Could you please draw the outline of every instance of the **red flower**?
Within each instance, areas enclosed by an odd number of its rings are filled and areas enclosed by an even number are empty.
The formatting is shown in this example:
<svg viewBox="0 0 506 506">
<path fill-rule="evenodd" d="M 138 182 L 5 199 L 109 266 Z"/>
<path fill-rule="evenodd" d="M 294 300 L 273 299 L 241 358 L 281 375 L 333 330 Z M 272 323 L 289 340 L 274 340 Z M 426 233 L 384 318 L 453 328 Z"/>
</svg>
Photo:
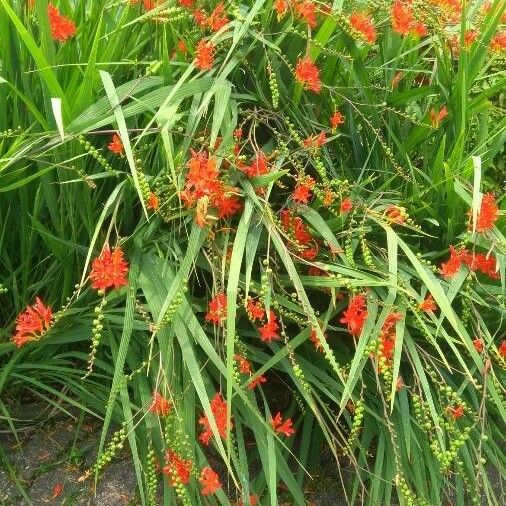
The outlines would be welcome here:
<svg viewBox="0 0 506 506">
<path fill-rule="evenodd" d="M 347 213 L 352 210 L 353 206 L 353 202 L 352 202 L 351 198 L 347 197 L 341 201 L 340 209 L 340 213 L 342 214 Z"/>
<path fill-rule="evenodd" d="M 443 119 L 448 115 L 448 111 L 446 106 L 444 106 L 438 111 L 440 112 L 436 112 L 434 108 L 430 109 L 429 116 L 432 127 L 435 128 L 439 127 L 440 124 Z"/>
<path fill-rule="evenodd" d="M 225 439 L 227 435 L 227 403 L 223 399 L 219 393 L 216 393 L 210 404 L 211 410 L 214 416 L 218 430 L 220 436 Z M 208 445 L 213 435 L 209 419 L 204 415 L 199 420 L 199 424 L 203 425 L 203 430 L 199 437 L 199 439 L 203 444 Z M 232 430 L 232 420 L 230 428 Z"/>
<path fill-rule="evenodd" d="M 429 294 L 419 305 L 420 310 L 424 311 L 425 312 L 429 312 L 437 310 L 437 306 L 431 294 Z"/>
<path fill-rule="evenodd" d="M 500 276 L 496 268 L 497 263 L 495 258 L 492 254 L 474 253 L 468 252 L 464 259 L 467 265 L 472 271 L 479 272 L 483 274 L 488 276 L 493 279 L 499 279 Z"/>
<path fill-rule="evenodd" d="M 247 313 L 249 318 L 253 321 L 258 319 L 260 320 L 264 318 L 265 314 L 265 310 L 260 301 L 255 301 L 250 297 L 248 297 L 246 308 Z"/>
<path fill-rule="evenodd" d="M 237 354 L 234 355 L 234 360 L 236 360 L 239 366 L 239 371 L 243 374 L 251 374 L 252 370 L 251 368 L 251 364 L 246 358 L 241 355 Z"/>
<path fill-rule="evenodd" d="M 226 316 L 227 310 L 227 296 L 223 293 L 218 293 L 209 303 L 208 307 L 208 311 L 205 317 L 206 320 L 215 324 L 220 324 Z"/>
<path fill-rule="evenodd" d="M 265 342 L 270 342 L 273 340 L 278 340 L 280 337 L 278 333 L 279 327 L 277 323 L 277 318 L 274 312 L 271 309 L 270 313 L 269 320 L 262 326 L 258 329 L 260 333 L 260 339 Z"/>
<path fill-rule="evenodd" d="M 477 338 L 473 340 L 473 344 L 475 348 L 478 353 L 482 353 L 484 347 L 484 343 L 483 340 Z"/>
<path fill-rule="evenodd" d="M 368 314 L 365 296 L 363 295 L 352 296 L 349 302 L 348 308 L 343 313 L 343 315 L 339 321 L 346 324 L 349 332 L 352 336 L 356 337 L 360 335 Z"/>
<path fill-rule="evenodd" d="M 194 1 L 195 0 L 178 0 L 178 1 L 181 6 L 181 7 L 189 9 L 193 7 Z"/>
<path fill-rule="evenodd" d="M 506 340 L 503 340 L 498 348 L 498 352 L 499 354 L 502 358 L 506 358 Z"/>
<path fill-rule="evenodd" d="M 453 277 L 460 269 L 466 252 L 465 250 L 457 250 L 454 246 L 450 246 L 450 258 L 445 262 L 441 264 L 439 271 L 444 277 L 449 278 Z"/>
<path fill-rule="evenodd" d="M 202 486 L 201 491 L 203 495 L 211 495 L 215 493 L 219 489 L 223 486 L 220 483 L 218 474 L 214 471 L 208 466 L 202 469 L 199 479 L 200 483 Z"/>
<path fill-rule="evenodd" d="M 252 390 L 258 386 L 266 382 L 267 382 L 267 380 L 264 375 L 261 375 L 251 380 L 248 385 L 248 389 Z"/>
<path fill-rule="evenodd" d="M 190 480 L 193 463 L 190 459 L 184 459 L 169 448 L 166 453 L 166 464 L 163 469 L 163 473 L 168 476 L 170 485 L 174 487 L 180 484 L 188 484 Z"/>
<path fill-rule="evenodd" d="M 45 306 L 39 297 L 37 297 L 34 305 L 25 307 L 27 308 L 23 312 L 19 314 L 16 320 L 16 332 L 11 338 L 14 344 L 19 348 L 28 342 L 40 339 L 51 327 L 53 317 L 51 307 L 49 306 Z"/>
<path fill-rule="evenodd" d="M 288 9 L 288 4 L 286 0 L 275 0 L 274 5 L 273 4 L 274 9 L 277 13 L 277 17 L 278 21 L 285 15 Z"/>
<path fill-rule="evenodd" d="M 312 328 L 310 336 L 310 340 L 313 344 L 316 350 L 319 351 L 323 349 L 323 347 L 319 338 L 316 330 Z M 323 334 L 326 341 L 328 338 L 325 333 Z"/>
<path fill-rule="evenodd" d="M 307 57 L 298 60 L 295 70 L 295 76 L 297 80 L 303 85 L 304 89 L 308 89 L 317 93 L 321 90 L 321 82 L 319 76 L 319 70 L 317 66 Z"/>
<path fill-rule="evenodd" d="M 108 145 L 108 149 L 112 152 L 119 155 L 122 155 L 124 150 L 122 142 L 120 138 L 117 134 L 114 134 L 111 141 Z"/>
<path fill-rule="evenodd" d="M 297 202 L 304 204 L 308 203 L 312 196 L 312 188 L 314 187 L 315 183 L 314 179 L 309 176 L 300 179 L 297 184 L 293 193 L 292 194 L 292 199 Z"/>
<path fill-rule="evenodd" d="M 458 406 L 454 407 L 448 407 L 447 409 L 450 414 L 455 421 L 464 415 L 464 408 L 461 406 Z"/>
<path fill-rule="evenodd" d="M 158 209 L 159 205 L 159 200 L 157 196 L 154 192 L 150 192 L 149 199 L 148 197 L 147 204 L 147 209 L 151 209 L 151 210 L 155 211 Z"/>
<path fill-rule="evenodd" d="M 476 230 L 479 232 L 483 232 L 489 230 L 493 228 L 498 218 L 499 209 L 496 203 L 494 195 L 492 193 L 488 193 L 483 196 L 479 212 L 477 217 L 476 224 Z M 471 215 L 471 211 L 469 211 L 469 215 Z"/>
<path fill-rule="evenodd" d="M 269 172 L 267 161 L 267 156 L 261 151 L 259 151 L 249 166 L 244 166 L 240 167 L 240 170 L 245 173 L 249 177 L 254 177 L 258 176 L 263 175 Z"/>
<path fill-rule="evenodd" d="M 171 410 L 171 405 L 170 401 L 165 398 L 160 394 L 156 390 L 153 394 L 153 400 L 151 405 L 148 410 L 150 412 L 155 414 L 159 416 L 166 416 Z"/>
<path fill-rule="evenodd" d="M 330 119 L 330 123 L 333 130 L 337 128 L 339 126 L 345 123 L 345 118 L 343 114 L 339 111 L 335 111 Z"/>
<path fill-rule="evenodd" d="M 61 14 L 57 7 L 56 8 L 51 2 L 48 6 L 48 16 L 51 33 L 53 40 L 60 42 L 64 42 L 75 35 L 76 29 L 74 22 Z"/>
<path fill-rule="evenodd" d="M 303 0 L 298 2 L 294 3 L 294 7 L 295 11 L 299 17 L 303 18 L 312 29 L 316 26 L 316 5 L 310 0 Z"/>
<path fill-rule="evenodd" d="M 107 246 L 98 257 L 93 260 L 90 276 L 92 289 L 105 290 L 112 287 L 117 288 L 128 285 L 128 281 L 126 277 L 128 273 L 128 264 L 124 259 L 123 251 L 118 247 L 114 248 L 112 253 Z"/>
<path fill-rule="evenodd" d="M 205 152 L 194 152 L 193 150 L 190 160 L 187 165 L 188 169 L 186 177 L 186 190 L 193 192 L 193 197 L 197 199 L 203 196 L 208 196 L 222 189 L 218 179 L 218 169 L 214 158 L 209 158 Z"/>
<path fill-rule="evenodd" d="M 296 432 L 292 427 L 292 420 L 289 418 L 283 422 L 280 412 L 278 412 L 272 420 L 271 418 L 271 424 L 274 431 L 280 434 L 283 434 L 288 437 L 291 437 Z"/>
<path fill-rule="evenodd" d="M 201 70 L 210 70 L 214 62 L 214 54 L 215 48 L 213 44 L 202 39 L 197 46 L 195 62 L 195 66 Z"/>
<path fill-rule="evenodd" d="M 371 44 L 375 42 L 377 35 L 376 30 L 371 17 L 363 13 L 353 12 L 350 17 L 349 21 L 352 28 L 363 36 L 364 39 Z"/>
</svg>

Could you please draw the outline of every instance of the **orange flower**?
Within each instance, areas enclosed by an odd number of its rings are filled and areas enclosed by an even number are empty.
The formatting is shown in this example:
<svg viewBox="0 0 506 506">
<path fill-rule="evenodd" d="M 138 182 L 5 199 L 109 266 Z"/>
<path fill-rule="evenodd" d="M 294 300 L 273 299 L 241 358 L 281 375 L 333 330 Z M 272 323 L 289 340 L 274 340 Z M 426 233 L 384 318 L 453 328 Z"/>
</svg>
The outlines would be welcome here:
<svg viewBox="0 0 506 506">
<path fill-rule="evenodd" d="M 210 42 L 206 42 L 205 40 L 201 40 L 197 46 L 195 62 L 195 66 L 201 70 L 210 70 L 214 62 L 214 53 L 215 49 L 214 45 Z"/>
<path fill-rule="evenodd" d="M 473 340 L 473 344 L 475 348 L 478 353 L 482 353 L 482 352 L 484 348 L 484 343 L 482 339 L 477 338 Z"/>
<path fill-rule="evenodd" d="M 49 306 L 45 306 L 39 297 L 37 297 L 34 305 L 25 307 L 27 308 L 23 312 L 19 314 L 16 320 L 16 332 L 11 338 L 13 342 L 18 348 L 31 341 L 39 340 L 51 327 L 53 317 L 51 307 Z"/>
<path fill-rule="evenodd" d="M 318 93 L 321 89 L 321 82 L 319 76 L 319 70 L 317 66 L 307 57 L 298 60 L 295 70 L 295 76 L 297 80 L 303 85 L 304 89 L 308 89 L 314 92 Z"/>
<path fill-rule="evenodd" d="M 250 494 L 249 498 L 249 502 L 250 506 L 256 506 L 258 502 L 258 499 L 256 495 L 252 494 Z M 241 498 L 237 503 L 237 506 L 245 506 Z"/>
<path fill-rule="evenodd" d="M 217 32 L 226 25 L 227 25 L 229 21 L 226 14 L 225 9 L 223 2 L 220 2 L 211 14 L 208 19 L 208 26 L 212 31 Z"/>
<path fill-rule="evenodd" d="M 425 35 L 427 33 L 427 29 L 423 23 L 416 20 L 414 15 L 414 11 L 410 1 L 406 2 L 401 0 L 396 0 L 392 6 L 391 14 L 393 31 L 401 35 L 406 35 L 410 34 L 421 36 Z"/>
<path fill-rule="evenodd" d="M 483 232 L 489 230 L 493 228 L 498 218 L 499 209 L 496 203 L 494 195 L 492 193 L 488 193 L 483 195 L 479 212 L 477 217 L 476 224 L 476 230 L 479 232 Z M 473 214 L 469 210 L 469 215 Z"/>
<path fill-rule="evenodd" d="M 308 149 L 318 149 L 326 143 L 326 137 L 325 132 L 321 131 L 318 135 L 311 136 L 303 140 L 303 146 Z"/>
<path fill-rule="evenodd" d="M 267 156 L 261 151 L 259 151 L 249 166 L 241 166 L 240 169 L 243 172 L 249 177 L 254 177 L 266 174 L 269 172 L 268 161 Z"/>
<path fill-rule="evenodd" d="M 184 8 L 190 9 L 193 7 L 194 1 L 195 0 L 178 0 L 179 4 Z"/>
<path fill-rule="evenodd" d="M 431 312 L 437 310 L 437 306 L 431 294 L 428 294 L 427 296 L 419 306 L 420 310 L 424 311 L 425 312 Z"/>
<path fill-rule="evenodd" d="M 177 44 L 177 48 L 180 52 L 185 53 L 188 51 L 187 45 L 186 44 L 184 40 L 180 39 Z"/>
<path fill-rule="evenodd" d="M 271 418 L 271 425 L 273 429 L 276 432 L 280 434 L 284 434 L 285 436 L 290 437 L 296 433 L 292 426 L 292 420 L 289 418 L 284 421 L 284 423 L 279 411 L 272 420 Z"/>
<path fill-rule="evenodd" d="M 74 22 L 61 14 L 57 7 L 56 7 L 51 2 L 48 6 L 48 17 L 51 33 L 53 40 L 60 42 L 64 42 L 75 35 L 76 29 Z"/>
<path fill-rule="evenodd" d="M 108 149 L 112 152 L 119 155 L 122 155 L 124 150 L 122 142 L 120 138 L 117 134 L 114 134 L 111 141 L 108 145 Z"/>
<path fill-rule="evenodd" d="M 339 111 L 336 110 L 333 114 L 330 120 L 330 123 L 333 130 L 337 128 L 339 126 L 345 123 L 345 118 L 343 114 Z"/>
<path fill-rule="evenodd" d="M 215 493 L 219 489 L 223 486 L 220 483 L 218 474 L 214 471 L 208 466 L 203 468 L 200 475 L 199 480 L 202 486 L 201 491 L 203 495 L 211 495 Z"/>
<path fill-rule="evenodd" d="M 92 288 L 99 290 L 105 290 L 112 287 L 117 288 L 128 285 L 127 277 L 128 271 L 128 264 L 124 259 L 123 251 L 118 247 L 114 248 L 112 253 L 107 246 L 98 257 L 93 260 L 90 276 L 92 283 Z"/>
<path fill-rule="evenodd" d="M 223 399 L 219 393 L 216 393 L 210 404 L 211 410 L 215 419 L 219 435 L 225 439 L 227 435 L 227 403 Z M 199 420 L 199 424 L 203 426 L 203 430 L 199 437 L 199 439 L 203 444 L 208 445 L 213 435 L 213 434 L 209 420 L 205 414 Z M 230 428 L 231 430 L 233 426 L 232 420 Z"/>
<path fill-rule="evenodd" d="M 223 293 L 218 293 L 209 303 L 208 308 L 208 312 L 205 317 L 206 320 L 215 324 L 221 324 L 224 318 L 226 318 L 227 308 L 227 296 Z"/>
<path fill-rule="evenodd" d="M 279 327 L 277 323 L 277 318 L 274 312 L 271 309 L 269 319 L 265 324 L 258 329 L 260 333 L 260 339 L 265 342 L 270 342 L 273 340 L 278 340 L 280 337 L 278 333 Z"/>
<path fill-rule="evenodd" d="M 396 323 L 402 319 L 403 315 L 397 312 L 390 312 L 387 316 L 381 330 L 380 335 L 380 355 L 388 361 L 392 361 L 395 345 L 396 335 L 396 331 L 395 327 Z"/>
<path fill-rule="evenodd" d="M 391 205 L 387 208 L 386 213 L 386 215 L 389 219 L 391 221 L 394 223 L 400 224 L 404 224 L 405 223 L 405 219 L 406 213 L 404 208 L 396 206 L 397 205 Z"/>
<path fill-rule="evenodd" d="M 153 394 L 153 398 L 152 403 L 149 408 L 148 411 L 155 414 L 159 416 L 166 416 L 171 410 L 171 405 L 170 401 L 165 398 L 160 394 L 156 390 Z"/>
<path fill-rule="evenodd" d="M 159 205 L 159 200 L 157 196 L 154 192 L 150 192 L 149 199 L 148 197 L 147 204 L 147 209 L 151 209 L 151 210 L 155 211 L 158 209 Z"/>
<path fill-rule="evenodd" d="M 275 0 L 274 5 L 273 4 L 274 9 L 277 13 L 277 17 L 278 21 L 285 15 L 288 9 L 288 4 L 286 0 Z"/>
<path fill-rule="evenodd" d="M 362 36 L 365 40 L 371 44 L 375 42 L 377 37 L 377 33 L 373 22 L 371 17 L 363 13 L 353 12 L 350 17 L 350 26 Z"/>
<path fill-rule="evenodd" d="M 436 112 L 434 108 L 430 109 L 429 116 L 432 127 L 435 128 L 439 127 L 440 124 L 443 119 L 448 115 L 448 111 L 446 106 L 444 106 L 438 111 L 440 112 Z"/>
<path fill-rule="evenodd" d="M 353 206 L 353 203 L 351 198 L 347 197 L 341 201 L 340 209 L 340 213 L 343 214 L 347 213 L 352 210 Z"/>
<path fill-rule="evenodd" d="M 168 449 L 166 453 L 166 464 L 163 469 L 163 473 L 168 476 L 170 485 L 174 487 L 180 484 L 188 484 L 191 477 L 191 472 L 193 465 L 191 459 L 184 459 L 172 450 Z"/>
<path fill-rule="evenodd" d="M 506 51 L 506 30 L 503 30 L 492 39 L 490 43 L 490 47 L 493 52 L 502 52 Z"/>
<path fill-rule="evenodd" d="M 499 354 L 502 358 L 506 358 L 506 340 L 503 340 L 498 348 L 498 352 Z"/>
</svg>

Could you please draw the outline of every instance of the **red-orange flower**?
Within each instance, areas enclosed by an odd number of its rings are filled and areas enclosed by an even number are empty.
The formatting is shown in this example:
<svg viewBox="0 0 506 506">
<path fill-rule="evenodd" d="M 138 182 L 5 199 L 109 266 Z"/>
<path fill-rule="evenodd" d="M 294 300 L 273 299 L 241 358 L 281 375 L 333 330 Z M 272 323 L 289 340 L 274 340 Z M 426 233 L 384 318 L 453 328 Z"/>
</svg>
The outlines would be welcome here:
<svg viewBox="0 0 506 506">
<path fill-rule="evenodd" d="M 158 209 L 159 205 L 159 200 L 157 196 L 154 192 L 150 192 L 149 199 L 148 197 L 147 204 L 147 209 L 151 209 L 151 210 L 155 211 Z"/>
<path fill-rule="evenodd" d="M 98 257 L 93 260 L 90 276 L 92 288 L 99 290 L 105 290 L 112 287 L 117 288 L 128 285 L 128 281 L 126 277 L 128 273 L 128 264 L 124 259 L 123 251 L 118 247 L 114 248 L 112 252 L 107 246 Z"/>
<path fill-rule="evenodd" d="M 76 29 L 74 22 L 68 18 L 62 15 L 58 9 L 54 4 L 50 3 L 48 6 L 48 17 L 51 33 L 53 40 L 60 42 L 64 42 L 75 35 Z"/>
<path fill-rule="evenodd" d="M 292 195 L 293 200 L 302 204 L 307 204 L 312 197 L 312 190 L 315 184 L 314 179 L 309 176 L 300 179 L 297 184 Z"/>
<path fill-rule="evenodd" d="M 214 54 L 215 48 L 213 44 L 209 41 L 201 40 L 197 45 L 195 62 L 195 66 L 201 70 L 209 70 L 212 68 L 214 61 Z"/>
<path fill-rule="evenodd" d="M 166 464 L 163 469 L 163 473 L 168 476 L 170 485 L 174 487 L 179 484 L 183 484 L 185 485 L 189 483 L 191 476 L 191 472 L 193 465 L 191 459 L 184 459 L 172 450 L 168 449 L 166 453 Z"/>
<path fill-rule="evenodd" d="M 218 475 L 211 467 L 207 466 L 202 469 L 200 475 L 199 480 L 202 487 L 200 492 L 205 496 L 214 494 L 217 490 L 222 487 Z"/>
<path fill-rule="evenodd" d="M 351 298 L 348 306 L 340 320 L 341 323 L 345 323 L 347 325 L 348 331 L 352 336 L 356 337 L 360 335 L 368 314 L 366 300 L 364 295 L 356 295 Z"/>
<path fill-rule="evenodd" d="M 339 111 L 335 111 L 330 119 L 330 123 L 333 130 L 337 128 L 339 126 L 345 123 L 345 118 L 343 114 Z"/>
<path fill-rule="evenodd" d="M 249 166 L 241 166 L 240 169 L 243 172 L 249 177 L 254 177 L 258 176 L 263 175 L 269 172 L 267 156 L 261 151 L 259 151 L 254 158 Z"/>
<path fill-rule="evenodd" d="M 250 494 L 249 498 L 249 502 L 250 506 L 256 506 L 258 502 L 258 498 L 256 495 L 252 494 Z M 241 498 L 237 503 L 237 506 L 245 506 Z"/>
<path fill-rule="evenodd" d="M 462 406 L 458 406 L 452 407 L 449 406 L 447 409 L 450 414 L 455 421 L 464 415 L 464 409 Z"/>
<path fill-rule="evenodd" d="M 496 203 L 494 195 L 492 193 L 488 193 L 483 196 L 479 212 L 478 213 L 476 223 L 476 231 L 481 232 L 489 230 L 493 228 L 498 218 L 499 213 L 499 209 Z M 471 211 L 469 211 L 469 215 L 471 215 Z"/>
<path fill-rule="evenodd" d="M 381 330 L 380 335 L 380 355 L 388 361 L 392 361 L 395 346 L 396 334 L 395 326 L 397 322 L 401 320 L 403 316 L 401 313 L 395 312 L 390 312 L 387 316 Z"/>
<path fill-rule="evenodd" d="M 318 149 L 325 144 L 326 140 L 326 137 L 325 132 L 321 131 L 319 135 L 310 136 L 304 140 L 303 141 L 303 146 L 308 149 Z"/>
<path fill-rule="evenodd" d="M 506 30 L 503 30 L 493 37 L 490 43 L 490 48 L 492 52 L 501 52 L 506 50 Z"/>
<path fill-rule="evenodd" d="M 227 402 L 222 398 L 220 393 L 216 393 L 210 404 L 211 410 L 214 416 L 219 435 L 225 439 L 227 435 Z M 199 437 L 199 439 L 203 444 L 208 445 L 213 435 L 208 417 L 204 414 L 199 420 L 199 424 L 203 426 L 203 430 Z M 230 430 L 232 428 L 233 424 L 231 420 Z"/>
<path fill-rule="evenodd" d="M 243 356 L 239 354 L 235 354 L 234 356 L 234 360 L 238 363 L 239 369 L 239 371 L 243 374 L 249 374 L 252 372 L 251 363 Z"/>
<path fill-rule="evenodd" d="M 263 319 L 265 315 L 265 309 L 260 301 L 255 301 L 249 296 L 246 305 L 246 309 L 249 319 L 253 321 L 258 319 L 259 320 Z"/>
<path fill-rule="evenodd" d="M 278 340 L 280 337 L 278 333 L 279 327 L 277 322 L 277 318 L 274 312 L 271 309 L 269 319 L 265 324 L 258 329 L 260 334 L 260 339 L 265 342 L 270 342 L 273 340 Z"/>
<path fill-rule="evenodd" d="M 340 213 L 343 214 L 347 213 L 352 210 L 353 206 L 353 203 L 351 198 L 347 197 L 341 201 L 340 209 Z"/>
<path fill-rule="evenodd" d="M 166 416 L 171 410 L 171 405 L 170 401 L 163 397 L 159 392 L 155 391 L 153 394 L 153 398 L 152 403 L 149 408 L 148 411 L 155 414 L 159 416 Z"/>
<path fill-rule="evenodd" d="M 366 41 L 372 44 L 376 41 L 377 34 L 376 29 L 373 22 L 371 17 L 363 13 L 357 12 L 353 12 L 350 17 L 350 26 L 356 31 L 361 34 Z"/>
<path fill-rule="evenodd" d="M 111 142 L 108 145 L 108 149 L 112 152 L 119 155 L 122 155 L 124 150 L 123 144 L 120 138 L 117 134 L 113 134 Z"/>
<path fill-rule="evenodd" d="M 413 8 L 410 0 L 406 1 L 396 0 L 392 6 L 391 14 L 393 31 L 401 35 L 405 35 L 412 34 L 422 36 L 426 34 L 427 30 L 425 26 L 422 22 L 416 20 Z"/>
<path fill-rule="evenodd" d="M 302 0 L 294 3 L 294 7 L 295 11 L 299 17 L 303 18 L 312 29 L 316 26 L 316 6 L 313 1 L 309 0 Z"/>
<path fill-rule="evenodd" d="M 501 357 L 506 358 L 506 340 L 503 340 L 498 348 L 498 352 Z"/>
<path fill-rule="evenodd" d="M 389 219 L 391 221 L 394 223 L 400 224 L 404 224 L 405 223 L 406 213 L 405 208 L 394 205 L 389 205 L 386 211 L 386 215 Z"/>
<path fill-rule="evenodd" d="M 321 342 L 316 330 L 312 328 L 310 335 L 310 340 L 313 344 L 316 350 L 319 351 L 323 349 Z M 326 341 L 328 338 L 327 336 L 324 332 L 323 335 Z"/>
<path fill-rule="evenodd" d="M 466 265 L 471 270 L 475 272 L 479 272 L 492 278 L 493 279 L 498 279 L 499 275 L 496 271 L 496 258 L 491 254 L 486 255 L 482 253 L 475 253 L 464 248 L 456 249 L 454 246 L 450 245 L 450 258 L 445 262 L 441 264 L 439 271 L 444 277 L 451 278 L 457 273 L 462 265 Z"/>
<path fill-rule="evenodd" d="M 224 318 L 226 318 L 227 308 L 227 296 L 223 293 L 218 293 L 209 303 L 208 307 L 208 311 L 205 317 L 206 320 L 215 324 L 221 324 Z"/>
<path fill-rule="evenodd" d="M 11 338 L 13 342 L 18 348 L 31 341 L 37 340 L 49 330 L 51 326 L 53 317 L 51 306 L 45 306 L 39 297 L 37 297 L 34 305 L 26 307 L 24 311 L 18 315 L 16 322 L 16 332 Z"/>
<path fill-rule="evenodd" d="M 248 384 L 248 389 L 251 390 L 264 383 L 268 381 L 267 380 L 264 375 L 260 375 L 251 380 Z"/>
<path fill-rule="evenodd" d="M 274 5 L 273 4 L 274 9 L 277 13 L 277 17 L 278 21 L 285 15 L 288 9 L 288 4 L 286 0 L 275 0 Z"/>
<path fill-rule="evenodd" d="M 292 437 L 291 436 L 296 433 L 292 426 L 292 420 L 288 417 L 284 422 L 280 412 L 278 412 L 275 417 L 271 419 L 271 424 L 274 431 L 280 434 L 283 434 L 288 437 Z"/>
<path fill-rule="evenodd" d="M 484 343 L 482 339 L 477 338 L 472 341 L 475 348 L 478 353 L 482 353 L 482 352 L 484 348 Z"/>
<path fill-rule="evenodd" d="M 424 311 L 425 312 L 429 312 L 437 310 L 437 306 L 431 294 L 428 294 L 426 298 L 419 305 L 420 310 Z"/>
<path fill-rule="evenodd" d="M 304 89 L 308 89 L 317 93 L 321 90 L 321 83 L 319 75 L 319 70 L 317 66 L 307 57 L 298 60 L 295 69 L 295 76 L 297 80 L 303 85 Z"/>
</svg>

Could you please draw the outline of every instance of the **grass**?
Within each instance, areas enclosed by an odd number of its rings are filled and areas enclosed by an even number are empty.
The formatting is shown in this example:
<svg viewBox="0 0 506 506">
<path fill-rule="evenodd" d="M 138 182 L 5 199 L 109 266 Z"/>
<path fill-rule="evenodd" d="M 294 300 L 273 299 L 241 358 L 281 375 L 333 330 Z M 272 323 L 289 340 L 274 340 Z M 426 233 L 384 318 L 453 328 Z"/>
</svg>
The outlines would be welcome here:
<svg viewBox="0 0 506 506">
<path fill-rule="evenodd" d="M 504 0 L 494 0 L 486 13 L 481 2 L 463 2 L 458 23 L 445 18 L 444 2 L 414 2 L 416 18 L 426 22 L 427 36 L 401 36 L 391 28 L 391 2 L 334 2 L 331 14 L 319 13 L 313 29 L 290 10 L 279 19 L 271 1 L 224 4 L 229 23 L 215 32 L 197 25 L 190 10 L 170 0 L 148 11 L 141 3 L 64 1 L 54 3 L 77 27 L 76 34 L 64 43 L 53 41 L 46 0 L 29 9 L 25 2 L 0 0 L 0 261 L 2 336 L 0 340 L 0 421 L 14 433 L 24 422 L 11 416 L 22 391 L 64 410 L 71 405 L 104 423 L 97 464 L 88 474 L 97 476 L 123 443 L 131 448 L 141 504 L 158 504 L 153 484 L 163 480 L 163 504 L 226 504 L 256 495 L 262 504 L 306 504 L 312 478 L 322 466 L 316 448 L 333 457 L 339 475 L 352 468 L 340 484 L 349 504 L 470 504 L 482 498 L 488 504 L 501 504 L 500 495 L 487 476 L 489 468 L 504 473 L 504 357 L 499 350 L 505 336 L 506 250 L 504 210 L 485 234 L 469 228 L 469 211 L 476 225 L 483 194 L 494 192 L 499 208 L 504 209 L 504 50 L 493 50 L 491 43 L 503 29 Z M 188 206 L 183 197 L 191 152 L 205 150 L 216 161 L 221 179 L 239 196 L 243 209 L 228 219 L 219 219 L 206 197 Z M 129 263 L 128 286 L 100 294 L 89 285 L 90 268 L 106 244 L 121 246 Z M 38 296 L 53 307 L 57 317 L 49 333 L 18 349 L 11 342 L 17 315 Z M 442 277 L 438 269 L 448 258 L 450 244 L 496 258 L 497 280 L 463 267 L 451 278 Z M 244 308 L 248 295 L 259 300 L 267 315 L 272 308 L 278 319 L 279 339 L 268 343 L 259 340 L 259 322 L 252 322 Z M 170 478 L 156 471 L 156 460 L 163 468 L 167 448 L 194 462 L 189 484 L 172 487 Z M 366 298 L 367 316 L 360 336 L 352 337 L 340 320 L 352 296 Z M 307 54 L 317 66 L 323 86 L 318 94 L 303 88 L 294 76 L 297 60 Z M 350 12 L 370 8 L 379 36 L 371 45 L 349 26 Z M 284 208 L 301 218 L 318 253 L 313 257 L 282 221 Z M 219 471 L 222 488 L 206 499 L 200 494 L 199 473 L 207 464 Z M 204 36 L 216 46 L 212 69 L 200 70 L 194 62 L 196 47 Z M 205 319 L 210 300 L 221 292 L 228 302 L 219 326 Z M 400 315 L 394 326 L 392 357 L 382 361 L 381 342 L 392 313 Z M 171 400 L 172 412 L 164 418 L 149 412 L 154 390 Z M 292 420 L 296 433 L 290 438 L 273 430 L 270 421 L 278 412 Z M 244 173 L 260 150 L 268 156 L 268 172 L 251 178 Z M 315 180 L 307 204 L 293 200 L 293 190 L 308 175 Z M 213 435 L 209 447 L 198 441 L 204 414 Z M 224 420 L 217 417 L 211 401 L 218 391 L 226 402 Z M 106 148 L 115 132 L 120 136 L 125 154 L 114 154 Z M 252 378 L 238 370 L 237 353 L 252 362 Z M 325 132 L 325 145 L 313 149 L 302 141 Z M 430 293 L 438 309 L 425 313 L 418 305 Z M 339 109 L 345 124 L 331 130 L 328 120 Z M 251 391 L 246 384 L 263 374 L 267 382 Z M 354 203 L 349 213 L 339 211 L 345 197 Z M 466 30 L 476 30 L 476 38 L 466 47 Z M 150 210 L 150 192 L 158 196 L 158 208 Z M 119 427 L 112 445 L 107 435 L 111 426 Z M 209 14 L 217 5 L 204 2 L 198 5 Z M 203 228 L 195 221 L 203 214 L 208 223 Z M 388 218 L 393 205 L 401 219 Z M 451 413 L 460 406 L 465 411 L 460 418 Z"/>
</svg>

